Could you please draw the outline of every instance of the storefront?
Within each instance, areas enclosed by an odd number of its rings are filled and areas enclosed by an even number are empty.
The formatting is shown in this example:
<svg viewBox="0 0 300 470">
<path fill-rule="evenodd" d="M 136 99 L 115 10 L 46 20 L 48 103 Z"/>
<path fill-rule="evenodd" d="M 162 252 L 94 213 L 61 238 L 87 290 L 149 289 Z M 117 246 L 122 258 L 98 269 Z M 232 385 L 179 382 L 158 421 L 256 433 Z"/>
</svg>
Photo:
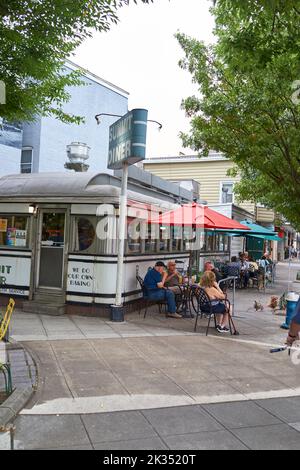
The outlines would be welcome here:
<svg viewBox="0 0 300 470">
<path fill-rule="evenodd" d="M 32 304 L 41 305 L 64 306 L 61 312 L 83 312 L 88 305 L 97 313 L 114 302 L 117 271 L 117 242 L 119 207 L 120 178 L 106 174 L 95 175 L 86 173 L 45 173 L 39 174 L 8 176 L 0 179 L 0 301 L 5 304 L 8 296 L 13 296 L 20 306 L 23 302 L 27 311 Z M 140 218 L 145 221 L 145 207 L 161 213 L 178 207 L 178 203 L 186 203 L 192 200 L 192 193 L 169 183 L 167 189 L 165 181 L 162 187 L 150 187 L 142 182 L 129 181 L 128 236 L 126 243 L 125 264 L 124 299 L 127 304 L 142 297 L 136 278 L 137 274 L 144 276 L 157 259 L 168 261 L 174 259 L 187 268 L 189 261 L 189 252 L 186 243 L 174 232 L 166 238 L 160 231 L 153 238 L 153 226 L 146 224 L 147 234 L 143 237 L 133 237 L 129 221 Z M 221 257 L 227 256 L 228 240 L 218 236 L 206 235 L 200 256 L 208 256 L 212 253 Z"/>
</svg>

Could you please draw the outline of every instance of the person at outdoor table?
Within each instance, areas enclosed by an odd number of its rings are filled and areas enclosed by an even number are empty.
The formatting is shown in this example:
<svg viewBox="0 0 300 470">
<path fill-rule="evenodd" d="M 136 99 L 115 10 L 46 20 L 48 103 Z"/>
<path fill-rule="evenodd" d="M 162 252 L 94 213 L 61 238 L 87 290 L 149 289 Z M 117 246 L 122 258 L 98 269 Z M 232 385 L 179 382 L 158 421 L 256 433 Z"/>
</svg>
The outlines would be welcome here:
<svg viewBox="0 0 300 470">
<path fill-rule="evenodd" d="M 259 266 L 265 268 L 268 266 L 268 261 L 267 263 L 266 257 L 264 254 L 259 261 Z"/>
<path fill-rule="evenodd" d="M 210 271 L 204 273 L 201 279 L 200 285 L 205 291 L 211 301 L 212 313 L 217 314 L 217 331 L 220 333 L 229 333 L 230 329 L 228 328 L 229 320 L 229 315 L 231 315 L 231 311 L 228 310 L 224 302 L 226 299 L 225 295 L 219 287 L 216 281 L 216 277 L 214 273 Z M 207 313 L 210 313 L 210 307 L 208 303 L 206 310 L 205 305 L 203 308 L 204 313 L 207 310 Z"/>
<path fill-rule="evenodd" d="M 228 269 L 228 276 L 232 277 L 230 276 L 240 277 L 241 267 L 241 263 L 236 256 L 234 256 L 231 258 L 231 262 L 227 265 Z"/>
<path fill-rule="evenodd" d="M 259 267 L 255 260 L 254 261 L 253 257 L 249 257 L 249 268 L 250 278 L 253 278 L 258 273 Z"/>
<path fill-rule="evenodd" d="M 215 268 L 214 264 L 210 261 L 207 261 L 204 266 L 204 272 L 205 272 L 209 271 L 214 273 L 216 277 L 216 281 L 218 282 L 223 279 L 223 277 L 219 270 Z"/>
<path fill-rule="evenodd" d="M 287 339 L 286 344 L 289 346 L 293 346 L 294 342 L 298 341 L 300 338 L 300 334 L 299 336 L 300 330 L 300 298 L 295 308 L 296 314 L 292 321 Z"/>
<path fill-rule="evenodd" d="M 180 294 L 181 291 L 179 286 L 182 284 L 182 278 L 180 274 L 178 272 L 176 268 L 176 262 L 172 261 L 170 261 L 167 266 L 167 275 L 164 286 L 166 287 L 176 294 Z"/>
<path fill-rule="evenodd" d="M 242 253 L 241 258 L 241 277 L 244 287 L 247 288 L 248 286 L 249 281 L 250 277 L 249 267 L 249 263 L 247 260 L 245 253 Z"/>
<path fill-rule="evenodd" d="M 270 253 L 266 252 L 264 256 L 265 256 L 266 260 L 266 261 L 269 265 L 273 265 L 274 264 L 272 259 Z"/>
<path fill-rule="evenodd" d="M 146 275 L 144 281 L 144 285 L 147 290 L 148 294 L 148 298 L 151 300 L 166 300 L 168 305 L 168 310 L 167 317 L 177 318 L 178 319 L 183 317 L 176 312 L 175 293 L 165 287 L 165 283 L 168 275 L 166 271 L 166 267 L 164 263 L 160 261 L 158 261 L 153 269 L 150 269 Z"/>
</svg>

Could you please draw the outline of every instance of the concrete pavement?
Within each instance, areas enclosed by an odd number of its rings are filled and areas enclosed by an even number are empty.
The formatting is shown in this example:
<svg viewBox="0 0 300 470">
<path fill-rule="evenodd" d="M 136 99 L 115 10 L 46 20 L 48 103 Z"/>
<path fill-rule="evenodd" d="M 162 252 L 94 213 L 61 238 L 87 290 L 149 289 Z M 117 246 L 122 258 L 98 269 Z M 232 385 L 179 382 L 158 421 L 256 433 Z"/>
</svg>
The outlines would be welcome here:
<svg viewBox="0 0 300 470">
<path fill-rule="evenodd" d="M 125 324 L 114 324 L 99 318 L 73 317 L 58 318 L 15 313 L 12 331 L 13 338 L 24 343 L 37 362 L 40 374 L 38 392 L 16 421 L 16 438 L 24 448 L 82 448 L 133 449 L 238 448 L 259 448 L 300 447 L 300 418 L 298 414 L 300 395 L 300 374 L 296 356 L 292 362 L 286 353 L 270 355 L 269 348 L 283 343 L 286 335 L 279 327 L 283 320 L 283 316 L 275 315 L 267 308 L 262 312 L 255 312 L 253 305 L 255 299 L 266 305 L 272 294 L 281 294 L 287 287 L 287 265 L 280 265 L 278 272 L 278 280 L 275 288 L 269 289 L 266 295 L 254 289 L 237 292 L 236 323 L 241 335 L 233 338 L 216 336 L 214 330 L 207 339 L 204 335 L 206 321 L 202 322 L 198 333 L 193 332 L 194 321 L 189 319 L 177 320 L 160 316 L 155 307 L 145 320 L 137 314 L 128 315 Z M 300 265 L 293 265 L 293 279 Z"/>
</svg>

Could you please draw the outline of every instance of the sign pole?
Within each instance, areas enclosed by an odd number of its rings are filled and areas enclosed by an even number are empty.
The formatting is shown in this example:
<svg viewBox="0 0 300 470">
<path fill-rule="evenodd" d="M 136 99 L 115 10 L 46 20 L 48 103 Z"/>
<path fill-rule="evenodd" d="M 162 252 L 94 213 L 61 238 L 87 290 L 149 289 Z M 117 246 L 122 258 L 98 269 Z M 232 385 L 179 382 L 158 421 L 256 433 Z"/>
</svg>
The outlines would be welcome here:
<svg viewBox="0 0 300 470">
<path fill-rule="evenodd" d="M 122 181 L 121 198 L 120 205 L 119 228 L 118 258 L 118 272 L 117 277 L 116 296 L 116 300 L 115 302 L 117 306 L 121 306 L 123 304 L 122 299 L 123 288 L 124 272 L 124 253 L 126 234 L 126 229 L 127 225 L 126 221 L 127 209 L 127 195 L 128 173 L 128 169 L 129 167 L 128 162 L 124 162 L 123 165 Z"/>
<path fill-rule="evenodd" d="M 117 273 L 116 290 L 115 305 L 111 305 L 111 320 L 115 322 L 124 322 L 124 312 L 123 301 L 122 294 L 123 296 L 124 278 L 124 254 L 126 234 L 127 220 L 126 222 L 127 210 L 127 196 L 128 174 L 128 170 L 129 166 L 128 162 L 124 162 L 122 166 L 123 167 L 122 176 L 122 185 L 120 197 L 120 210 L 118 226 L 119 239 L 118 240 L 118 254 Z"/>
<path fill-rule="evenodd" d="M 145 159 L 146 153 L 146 143 L 148 110 L 142 109 L 134 109 L 121 118 L 110 127 L 109 134 L 109 145 L 108 168 L 114 170 L 122 169 L 122 184 L 120 198 L 120 209 L 118 229 L 118 252 L 117 275 L 115 304 L 111 306 L 111 321 L 116 322 L 124 322 L 124 306 L 123 302 L 124 282 L 124 255 L 125 241 L 127 237 L 127 193 L 129 166 Z M 100 115 L 95 118 L 99 119 Z"/>
</svg>

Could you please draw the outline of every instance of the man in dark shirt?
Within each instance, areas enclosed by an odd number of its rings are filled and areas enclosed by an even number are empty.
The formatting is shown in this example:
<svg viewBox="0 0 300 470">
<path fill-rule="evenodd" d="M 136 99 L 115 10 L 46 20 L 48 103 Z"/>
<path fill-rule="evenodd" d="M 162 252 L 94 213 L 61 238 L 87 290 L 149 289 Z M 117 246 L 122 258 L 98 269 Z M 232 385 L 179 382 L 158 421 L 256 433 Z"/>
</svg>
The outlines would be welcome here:
<svg viewBox="0 0 300 470">
<path fill-rule="evenodd" d="M 165 288 L 165 282 L 168 275 L 165 270 L 166 266 L 163 262 L 157 262 L 154 268 L 149 270 L 144 280 L 144 285 L 147 290 L 148 298 L 151 300 L 166 300 L 168 305 L 168 311 L 167 316 L 174 318 L 183 318 L 178 314 L 176 312 L 176 307 L 175 296 L 173 292 Z"/>
</svg>

